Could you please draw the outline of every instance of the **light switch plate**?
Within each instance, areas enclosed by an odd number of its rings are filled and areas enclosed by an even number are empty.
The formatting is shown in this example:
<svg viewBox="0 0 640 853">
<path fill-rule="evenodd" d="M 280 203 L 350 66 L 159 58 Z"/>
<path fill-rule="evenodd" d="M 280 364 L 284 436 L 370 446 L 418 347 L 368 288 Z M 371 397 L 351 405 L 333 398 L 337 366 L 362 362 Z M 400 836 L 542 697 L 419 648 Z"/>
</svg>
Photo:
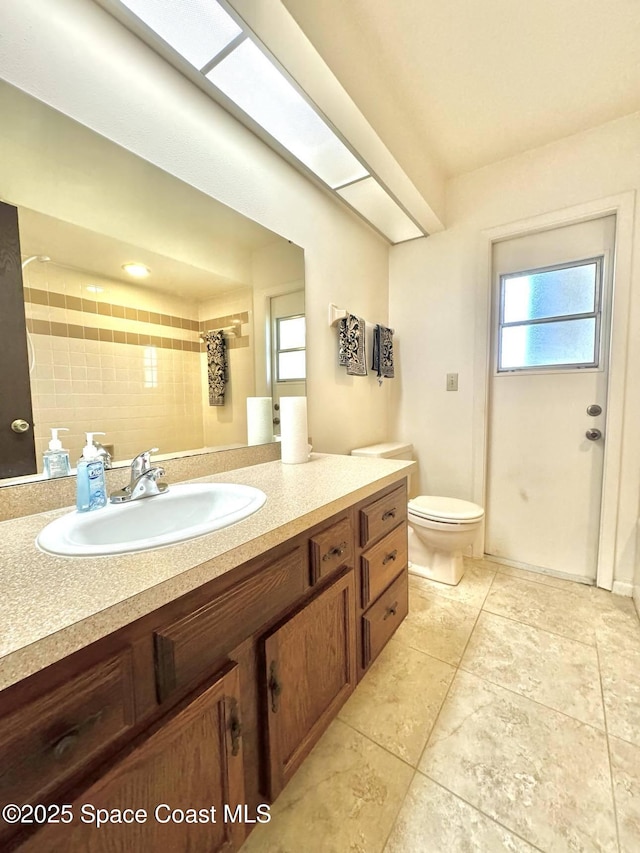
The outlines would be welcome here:
<svg viewBox="0 0 640 853">
<path fill-rule="evenodd" d="M 458 391 L 458 373 L 448 373 L 446 376 L 446 391 Z"/>
</svg>

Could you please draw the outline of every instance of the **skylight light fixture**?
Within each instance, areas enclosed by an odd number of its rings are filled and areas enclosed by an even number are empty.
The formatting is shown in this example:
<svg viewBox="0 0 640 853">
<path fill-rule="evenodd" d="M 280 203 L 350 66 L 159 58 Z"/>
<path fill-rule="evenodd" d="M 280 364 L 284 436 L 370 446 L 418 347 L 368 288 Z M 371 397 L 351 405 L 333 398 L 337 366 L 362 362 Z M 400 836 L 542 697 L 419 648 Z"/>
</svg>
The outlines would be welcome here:
<svg viewBox="0 0 640 853">
<path fill-rule="evenodd" d="M 313 172 L 333 188 L 367 175 L 367 171 L 294 86 L 251 40 L 246 39 L 205 76 L 238 106 Z"/>
<path fill-rule="evenodd" d="M 423 231 L 370 172 L 317 109 L 264 48 L 226 0 L 118 0 L 97 0 L 196 83 L 302 171 L 315 176 L 393 243 L 425 236 Z M 191 70 L 177 57 L 176 53 L 190 65 Z"/>
<path fill-rule="evenodd" d="M 401 242 L 423 236 L 422 232 L 418 227 L 375 179 L 370 176 L 341 188 L 337 189 L 338 194 L 380 231 L 393 243 Z"/>
<path fill-rule="evenodd" d="M 192 65 L 199 70 L 203 67 L 242 32 L 241 28 L 225 10 L 215 0 L 122 0 L 123 5 L 130 10 Z"/>
</svg>

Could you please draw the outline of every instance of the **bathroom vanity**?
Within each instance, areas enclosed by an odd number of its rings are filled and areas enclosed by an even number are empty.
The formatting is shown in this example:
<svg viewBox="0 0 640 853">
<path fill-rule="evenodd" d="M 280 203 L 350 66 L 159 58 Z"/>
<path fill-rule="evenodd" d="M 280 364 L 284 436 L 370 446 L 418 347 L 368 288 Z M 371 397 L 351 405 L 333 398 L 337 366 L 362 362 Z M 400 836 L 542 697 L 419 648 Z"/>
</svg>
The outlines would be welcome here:
<svg viewBox="0 0 640 853">
<path fill-rule="evenodd" d="M 254 824 L 269 819 L 268 804 L 277 797 L 408 612 L 406 477 L 413 463 L 313 455 L 311 463 L 289 467 L 273 462 L 206 479 L 259 485 L 267 495 L 266 507 L 247 520 L 191 542 L 159 550 L 117 557 L 60 559 L 33 551 L 33 534 L 60 511 L 3 522 L 2 566 L 21 550 L 14 537 L 22 536 L 23 570 L 8 571 L 9 600 L 18 595 L 17 577 L 23 580 L 24 623 L 8 641 L 14 647 L 0 659 L 0 801 L 18 806 L 19 823 L 0 820 L 0 847 L 28 851 L 237 851 Z"/>
</svg>

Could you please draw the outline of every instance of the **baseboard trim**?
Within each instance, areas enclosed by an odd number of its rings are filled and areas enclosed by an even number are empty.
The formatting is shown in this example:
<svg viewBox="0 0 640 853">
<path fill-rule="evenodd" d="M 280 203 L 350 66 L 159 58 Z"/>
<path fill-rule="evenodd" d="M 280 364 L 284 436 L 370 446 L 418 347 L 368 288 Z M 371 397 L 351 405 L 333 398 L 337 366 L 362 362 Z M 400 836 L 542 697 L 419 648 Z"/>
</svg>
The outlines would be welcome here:
<svg viewBox="0 0 640 853">
<path fill-rule="evenodd" d="M 556 571 L 546 567 L 537 566 L 509 559 L 499 557 L 488 554 L 484 554 L 485 558 L 493 562 L 525 570 L 536 573 L 555 577 L 563 580 L 567 580 L 593 586 L 595 584 L 595 580 L 586 576 L 582 576 Z"/>
<path fill-rule="evenodd" d="M 612 593 L 623 596 L 628 597 L 632 597 L 634 593 L 634 587 L 632 583 L 628 582 L 614 581 L 612 589 Z"/>
</svg>

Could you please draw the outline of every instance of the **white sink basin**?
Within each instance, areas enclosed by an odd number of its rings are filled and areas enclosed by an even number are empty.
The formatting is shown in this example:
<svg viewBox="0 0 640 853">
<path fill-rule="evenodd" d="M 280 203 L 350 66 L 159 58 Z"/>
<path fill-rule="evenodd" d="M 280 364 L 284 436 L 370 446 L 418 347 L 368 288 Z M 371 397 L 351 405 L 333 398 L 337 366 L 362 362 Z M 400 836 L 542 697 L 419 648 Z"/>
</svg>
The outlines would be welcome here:
<svg viewBox="0 0 640 853">
<path fill-rule="evenodd" d="M 71 556 L 97 556 L 138 552 L 189 540 L 235 523 L 251 515 L 263 506 L 267 497 L 262 491 L 251 486 L 221 483 L 172 485 L 164 494 L 120 504 L 108 504 L 105 508 L 85 513 L 72 512 L 52 522 L 41 531 L 35 542 L 41 550 L 54 555 Z"/>
</svg>

